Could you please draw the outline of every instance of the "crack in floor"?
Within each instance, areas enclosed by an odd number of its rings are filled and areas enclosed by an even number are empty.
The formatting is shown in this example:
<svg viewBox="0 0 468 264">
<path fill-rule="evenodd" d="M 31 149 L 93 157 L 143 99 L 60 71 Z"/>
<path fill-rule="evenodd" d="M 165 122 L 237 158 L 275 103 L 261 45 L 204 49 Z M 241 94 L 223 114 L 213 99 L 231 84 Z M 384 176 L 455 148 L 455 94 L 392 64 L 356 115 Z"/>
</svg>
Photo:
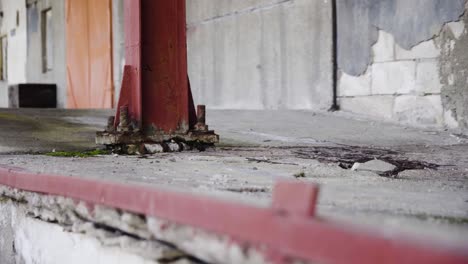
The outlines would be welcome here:
<svg viewBox="0 0 468 264">
<path fill-rule="evenodd" d="M 385 177 L 396 177 L 401 172 L 408 170 L 438 169 L 441 165 L 423 161 L 410 159 L 404 156 L 404 153 L 399 152 L 389 149 L 354 146 L 326 147 L 320 146 L 318 147 L 312 147 L 293 151 L 296 157 L 304 159 L 313 159 L 323 163 L 332 163 L 337 164 L 344 169 L 351 169 L 355 163 L 364 163 L 375 159 L 384 161 L 397 167 L 394 170 L 381 173 L 378 175 Z"/>
</svg>

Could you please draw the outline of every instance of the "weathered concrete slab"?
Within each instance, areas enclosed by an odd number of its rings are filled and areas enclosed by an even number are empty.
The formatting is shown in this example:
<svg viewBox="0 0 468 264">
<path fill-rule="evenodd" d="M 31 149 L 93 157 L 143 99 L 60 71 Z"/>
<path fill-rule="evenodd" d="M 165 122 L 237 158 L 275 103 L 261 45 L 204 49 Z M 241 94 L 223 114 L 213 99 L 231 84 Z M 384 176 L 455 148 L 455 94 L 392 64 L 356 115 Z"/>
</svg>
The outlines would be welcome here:
<svg viewBox="0 0 468 264">
<path fill-rule="evenodd" d="M 204 152 L 165 153 L 147 157 L 106 155 L 86 158 L 66 157 L 54 157 L 26 154 L 31 146 L 37 151 L 48 152 L 63 145 L 65 150 L 80 150 L 94 147 L 94 131 L 104 126 L 109 111 L 57 111 L 5 110 L 0 112 L 0 134 L 2 150 L 4 154 L 0 155 L 0 165 L 19 167 L 35 172 L 109 180 L 195 193 L 264 206 L 270 202 L 272 185 L 276 180 L 285 179 L 319 183 L 322 187 L 318 210 L 319 215 L 368 225 L 391 233 L 397 230 L 453 243 L 467 242 L 468 232 L 468 164 L 468 141 L 465 136 L 448 131 L 409 128 L 341 114 L 317 113 L 301 111 L 208 111 L 208 122 L 221 136 L 221 142 L 218 148 Z M 354 162 L 364 162 L 375 158 L 379 158 L 402 168 L 402 173 L 384 178 L 372 172 L 356 172 L 349 169 Z M 10 148 L 24 154 L 20 155 L 6 154 Z M 46 123 L 58 124 L 54 128 Z M 25 129 L 18 134 L 17 128 Z"/>
<path fill-rule="evenodd" d="M 94 141 L 95 131 L 104 129 L 108 115 L 113 113 L 110 111 L 67 110 L 49 109 L 2 109 L 0 112 L 0 153 L 11 153 L 15 152 L 28 153 L 40 152 L 45 153 L 52 152 L 54 149 L 58 151 L 62 150 L 67 151 L 82 151 L 96 148 Z"/>
<path fill-rule="evenodd" d="M 428 131 L 395 125 L 390 123 L 383 123 L 370 119 L 361 119 L 345 114 L 319 113 L 307 111 L 251 111 L 229 110 L 208 110 L 207 122 L 221 137 L 220 146 L 299 146 L 333 144 L 389 146 L 410 145 L 449 145 L 459 143 L 459 139 L 444 131 Z M 39 109 L 0 109 L 0 153 L 46 153 L 55 151 L 81 151 L 95 149 L 95 132 L 104 130 L 107 123 L 107 117 L 114 114 L 113 110 L 81 110 Z"/>
<path fill-rule="evenodd" d="M 143 184 L 218 196 L 263 205 L 268 204 L 273 182 L 278 179 L 294 179 L 295 175 L 304 175 L 304 180 L 323 184 L 319 212 L 336 216 L 350 217 L 376 223 L 380 226 L 399 226 L 417 230 L 421 221 L 429 225 L 437 224 L 438 235 L 459 238 L 466 230 L 468 181 L 466 175 L 468 160 L 466 140 L 463 135 L 457 135 L 444 131 L 433 131 L 404 127 L 336 114 L 288 111 L 212 111 L 208 112 L 209 124 L 221 134 L 221 144 L 216 150 L 157 155 L 145 158 L 118 156 L 102 156 L 87 158 L 66 158 L 35 155 L 0 155 L 0 164 L 25 168 L 35 172 L 62 174 Z M 26 152 L 30 149 L 49 153 L 52 149 L 79 150 L 94 148 L 94 131 L 103 127 L 109 111 L 37 111 L 25 110 L 15 111 L 5 110 L 0 113 L 3 152 L 12 151 Z M 384 153 L 388 148 L 397 153 L 390 156 L 400 162 L 409 159 L 442 166 L 436 170 L 432 168 L 413 171 L 407 169 L 395 179 L 380 177 L 374 173 L 350 171 L 339 167 L 350 161 L 346 155 L 351 155 L 357 162 L 364 158 L 374 158 L 378 154 L 372 153 L 372 148 Z M 381 219 L 394 219 L 383 224 Z M 348 147 L 359 145 L 369 148 Z"/>
<path fill-rule="evenodd" d="M 434 129 L 413 128 L 379 121 L 345 113 L 330 113 L 303 111 L 248 111 L 226 110 L 210 110 L 207 114 L 207 121 L 214 130 L 220 135 L 221 145 L 248 146 L 299 146 L 333 144 L 385 146 L 387 147 L 405 145 L 448 145 L 460 143 L 459 139 L 453 136 L 452 132 Z M 368 112 L 373 110 L 368 108 Z"/>
</svg>

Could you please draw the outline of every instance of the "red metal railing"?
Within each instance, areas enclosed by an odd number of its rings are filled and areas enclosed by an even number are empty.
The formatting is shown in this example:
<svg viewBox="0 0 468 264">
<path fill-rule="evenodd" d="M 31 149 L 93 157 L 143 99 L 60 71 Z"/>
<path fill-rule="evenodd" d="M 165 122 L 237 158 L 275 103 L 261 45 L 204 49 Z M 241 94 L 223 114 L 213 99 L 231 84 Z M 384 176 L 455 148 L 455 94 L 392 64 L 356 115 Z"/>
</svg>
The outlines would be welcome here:
<svg viewBox="0 0 468 264">
<path fill-rule="evenodd" d="M 232 237 L 234 240 L 248 243 L 252 245 L 267 246 L 274 255 L 307 260 L 322 263 L 357 263 L 361 264 L 390 263 L 455 263 L 468 263 L 468 248 L 465 244 L 462 248 L 447 248 L 415 241 L 403 237 L 389 238 L 344 225 L 313 218 L 318 189 L 316 186 L 297 182 L 284 182 L 276 184 L 271 208 L 259 208 L 205 197 L 117 183 L 98 181 L 80 178 L 30 173 L 16 169 L 0 168 L 0 184 L 27 191 L 67 197 L 95 204 L 100 204 L 140 214 L 156 217 L 177 223 Z"/>
</svg>

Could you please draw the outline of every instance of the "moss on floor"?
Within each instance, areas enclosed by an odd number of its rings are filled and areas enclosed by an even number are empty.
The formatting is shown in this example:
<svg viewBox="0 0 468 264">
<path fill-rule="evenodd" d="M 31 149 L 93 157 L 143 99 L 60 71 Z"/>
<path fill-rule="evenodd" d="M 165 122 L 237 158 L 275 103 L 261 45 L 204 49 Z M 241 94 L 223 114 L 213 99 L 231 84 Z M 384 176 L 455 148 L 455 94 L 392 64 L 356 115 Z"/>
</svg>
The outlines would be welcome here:
<svg viewBox="0 0 468 264">
<path fill-rule="evenodd" d="M 433 220 L 437 221 L 446 222 L 450 224 L 463 225 L 468 225 L 468 218 L 464 217 L 443 216 L 438 215 L 422 214 L 411 215 L 418 219 L 426 221 L 429 220 Z"/>
<path fill-rule="evenodd" d="M 10 121 L 15 122 L 22 122 L 22 123 L 34 121 L 32 118 L 20 114 L 6 113 L 0 113 L 0 120 Z"/>
<path fill-rule="evenodd" d="M 1 196 L 0 197 L 0 203 L 6 203 L 9 199 L 7 197 Z"/>
<path fill-rule="evenodd" d="M 84 151 L 92 149 L 96 146 L 94 140 L 95 134 L 100 128 L 90 125 L 74 123 L 59 115 L 50 115 L 42 114 L 38 109 L 38 113 L 33 112 L 28 109 L 23 112 L 12 113 L 0 111 L 0 122 L 4 131 L 0 131 L 0 145 L 17 151 L 28 153 L 44 153 L 56 149 L 59 151 Z"/>
<path fill-rule="evenodd" d="M 47 156 L 56 157 L 69 157 L 69 158 L 73 157 L 86 158 L 93 157 L 101 155 L 107 155 L 111 154 L 111 152 L 107 150 L 103 150 L 97 149 L 96 150 L 88 151 L 62 151 L 46 153 L 45 155 Z"/>
</svg>

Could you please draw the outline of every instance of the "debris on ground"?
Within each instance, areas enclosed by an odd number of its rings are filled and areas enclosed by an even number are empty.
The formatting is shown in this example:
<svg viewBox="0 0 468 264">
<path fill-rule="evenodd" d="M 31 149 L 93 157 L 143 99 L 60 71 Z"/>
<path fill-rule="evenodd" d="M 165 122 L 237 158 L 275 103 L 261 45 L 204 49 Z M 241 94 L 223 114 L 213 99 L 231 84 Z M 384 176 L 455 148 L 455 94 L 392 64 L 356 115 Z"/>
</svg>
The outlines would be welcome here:
<svg viewBox="0 0 468 264">
<path fill-rule="evenodd" d="M 367 171 L 374 172 L 378 174 L 386 173 L 394 171 L 398 167 L 392 164 L 381 160 L 375 159 L 374 160 L 368 161 L 364 163 L 360 163 L 358 162 L 354 163 L 354 164 L 351 169 L 353 171 Z"/>
<path fill-rule="evenodd" d="M 294 175 L 295 178 L 305 178 L 306 177 L 305 172 L 301 171 L 303 172 L 299 172 L 295 174 Z"/>
<path fill-rule="evenodd" d="M 265 187 L 240 187 L 238 188 L 225 188 L 224 190 L 231 192 L 240 193 L 265 193 L 270 192 L 270 189 Z"/>
<path fill-rule="evenodd" d="M 297 166 L 298 165 L 297 163 L 293 163 L 283 162 L 274 161 L 265 157 L 261 157 L 263 158 L 246 158 L 248 162 L 262 163 L 266 163 L 280 165 L 293 165 Z"/>
<path fill-rule="evenodd" d="M 310 159 L 329 164 L 337 164 L 344 169 L 352 169 L 355 164 L 359 163 L 363 164 L 375 160 L 379 160 L 397 166 L 394 169 L 379 173 L 380 176 L 387 177 L 396 177 L 400 172 L 408 170 L 438 169 L 441 165 L 423 161 L 411 159 L 405 156 L 405 153 L 399 152 L 391 149 L 371 147 L 353 146 L 347 146 L 343 145 L 338 147 L 322 146 L 316 146 L 292 151 L 296 157 L 303 159 Z"/>
<path fill-rule="evenodd" d="M 162 153 L 164 152 L 164 149 L 162 145 L 160 144 L 145 144 L 144 146 L 147 153 L 151 154 Z"/>
</svg>

